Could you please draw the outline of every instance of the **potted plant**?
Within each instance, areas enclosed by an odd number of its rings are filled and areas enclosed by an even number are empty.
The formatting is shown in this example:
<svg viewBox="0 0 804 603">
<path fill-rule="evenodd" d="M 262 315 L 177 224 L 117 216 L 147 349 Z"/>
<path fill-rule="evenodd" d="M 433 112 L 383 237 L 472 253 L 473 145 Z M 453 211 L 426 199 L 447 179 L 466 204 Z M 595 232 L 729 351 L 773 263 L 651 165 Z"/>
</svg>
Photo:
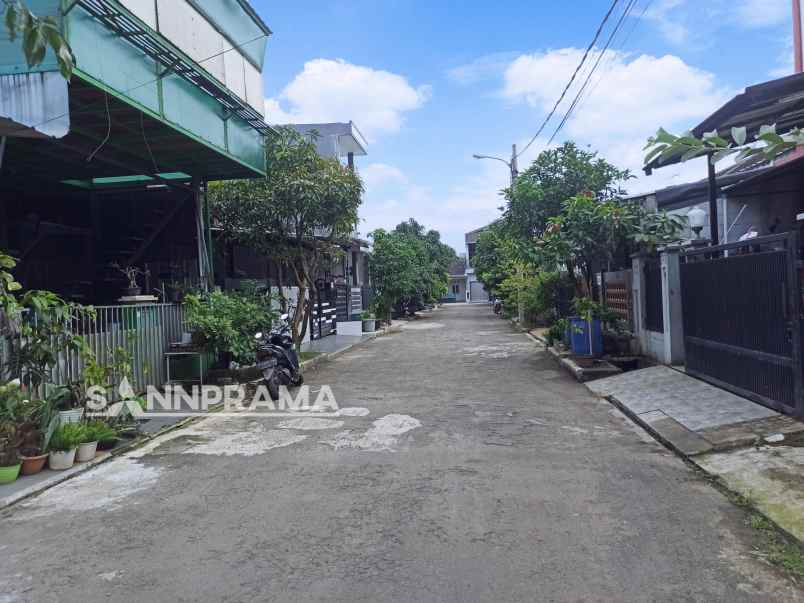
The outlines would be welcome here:
<svg viewBox="0 0 804 603">
<path fill-rule="evenodd" d="M 31 421 L 23 424 L 20 428 L 20 447 L 19 451 L 22 464 L 21 469 L 21 475 L 34 475 L 42 471 L 47 460 L 47 454 L 45 451 L 45 435 L 35 422 Z"/>
<path fill-rule="evenodd" d="M 59 424 L 65 424 L 78 423 L 82 420 L 84 413 L 84 408 L 80 401 L 80 397 L 76 387 L 64 386 L 59 386 L 52 391 L 48 397 L 53 406 L 57 411 L 58 420 Z"/>
<path fill-rule="evenodd" d="M 84 438 L 84 433 L 85 429 L 83 425 L 75 423 L 71 423 L 61 425 L 55 430 L 51 437 L 49 444 L 49 465 L 52 470 L 65 470 L 70 468 L 74 465 L 77 448 L 81 443 Z"/>
<path fill-rule="evenodd" d="M 93 438 L 98 442 L 97 449 L 102 451 L 112 449 L 119 439 L 118 430 L 104 421 L 98 420 L 91 423 L 86 426 L 94 433 Z"/>
<path fill-rule="evenodd" d="M 96 420 L 88 423 L 84 426 L 83 440 L 79 446 L 76 455 L 76 462 L 88 462 L 94 459 L 97 453 L 98 445 L 102 439 L 108 440 L 115 438 L 117 434 L 115 430 L 110 427 L 104 422 L 100 420 Z"/>
<path fill-rule="evenodd" d="M 150 276 L 150 271 L 146 269 L 144 270 L 134 266 L 128 266 L 122 267 L 118 264 L 113 264 L 112 266 L 121 273 L 125 275 L 129 282 L 129 286 L 124 290 L 124 296 L 129 297 L 139 296 L 141 293 L 141 288 L 137 282 L 137 276 Z"/>
<path fill-rule="evenodd" d="M 374 314 L 367 310 L 362 312 L 361 316 L 362 324 L 362 328 L 363 332 L 368 333 L 375 332 L 376 328 L 376 318 Z"/>
<path fill-rule="evenodd" d="M 0 484 L 6 484 L 14 482 L 20 473 L 21 463 L 19 456 L 18 434 L 16 425 L 8 420 L 0 424 Z"/>
</svg>

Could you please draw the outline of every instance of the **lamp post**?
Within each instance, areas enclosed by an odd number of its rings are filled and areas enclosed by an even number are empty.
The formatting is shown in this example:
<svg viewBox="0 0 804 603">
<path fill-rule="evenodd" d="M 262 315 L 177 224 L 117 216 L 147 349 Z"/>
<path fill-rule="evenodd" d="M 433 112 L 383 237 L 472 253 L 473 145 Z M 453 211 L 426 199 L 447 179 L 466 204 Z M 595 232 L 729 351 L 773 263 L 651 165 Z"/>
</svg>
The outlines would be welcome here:
<svg viewBox="0 0 804 603">
<path fill-rule="evenodd" d="M 703 210 L 697 207 L 693 207 L 687 214 L 690 226 L 696 235 L 696 239 L 700 239 L 702 230 L 705 224 L 707 213 Z"/>
<path fill-rule="evenodd" d="M 516 144 L 512 144 L 512 154 L 510 162 L 500 157 L 476 154 L 472 154 L 474 159 L 490 159 L 499 161 L 505 164 L 510 169 L 511 186 L 513 186 L 518 175 L 517 153 L 516 148 Z"/>
</svg>

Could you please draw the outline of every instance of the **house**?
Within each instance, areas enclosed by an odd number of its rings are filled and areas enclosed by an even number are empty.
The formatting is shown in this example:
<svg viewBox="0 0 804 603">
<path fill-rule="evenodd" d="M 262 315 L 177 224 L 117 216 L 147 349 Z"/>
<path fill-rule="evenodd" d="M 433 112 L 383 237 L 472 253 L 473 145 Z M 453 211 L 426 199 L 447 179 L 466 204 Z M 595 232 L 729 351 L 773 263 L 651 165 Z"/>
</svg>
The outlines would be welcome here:
<svg viewBox="0 0 804 603">
<path fill-rule="evenodd" d="M 489 300 L 489 294 L 485 289 L 484 285 L 477 279 L 472 262 L 476 250 L 476 246 L 480 236 L 490 225 L 487 225 L 465 234 L 465 240 L 467 251 L 467 258 L 465 274 L 466 282 L 465 287 L 467 303 L 487 303 Z"/>
<path fill-rule="evenodd" d="M 686 372 L 783 413 L 804 417 L 804 369 L 802 365 L 801 226 L 804 215 L 804 151 L 799 147 L 762 165 L 742 166 L 717 174 L 710 162 L 706 181 L 657 192 L 653 199 L 644 199 L 658 207 L 687 211 L 692 206 L 705 204 L 708 219 L 703 222 L 710 245 L 666 249 L 658 258 L 634 258 L 633 283 L 636 331 L 644 345 L 658 353 L 663 361 L 673 363 L 684 362 Z M 776 124 L 779 132 L 804 125 L 804 74 L 798 74 L 752 86 L 723 105 L 692 130 L 696 136 L 713 131 L 730 141 L 733 127 L 746 127 L 751 141 L 765 124 Z M 681 161 L 679 156 L 648 164 L 647 172 Z M 749 240 L 738 240 L 749 225 L 754 232 Z"/>
<path fill-rule="evenodd" d="M 372 301 L 368 259 L 370 245 L 355 232 L 351 237 L 339 242 L 340 252 L 320 270 L 316 280 L 316 289 L 310 293 L 314 298 L 314 305 L 308 332 L 313 339 L 338 333 L 355 335 L 362 333 L 361 312 L 369 309 Z M 246 247 L 231 244 L 225 246 L 224 257 L 218 258 L 221 263 L 222 278 L 218 279 L 219 284 L 228 289 L 236 289 L 245 281 L 256 282 L 268 287 L 294 287 L 293 276 L 275 262 L 265 259 Z M 367 156 L 367 143 L 355 124 L 351 121 L 347 122 L 289 125 L 305 136 L 309 136 L 321 156 L 344 162 L 352 169 L 356 169 L 354 157 Z"/>
<path fill-rule="evenodd" d="M 111 265 L 147 267 L 151 275 L 142 284 L 148 293 L 170 282 L 209 283 L 211 244 L 206 228 L 205 183 L 210 180 L 254 177 L 264 174 L 263 136 L 270 130 L 263 118 L 262 68 L 269 29 L 245 0 L 222 3 L 208 0 L 159 0 L 155 2 L 99 0 L 66 3 L 53 0 L 37 3 L 38 13 L 55 17 L 75 54 L 77 66 L 70 84 L 63 79 L 51 54 L 37 68 L 29 69 L 20 51 L 21 40 L 0 39 L 0 132 L 4 149 L 0 171 L 0 245 L 21 260 L 18 275 L 27 287 L 52 289 L 68 298 L 89 303 L 115 303 L 126 281 Z"/>
<path fill-rule="evenodd" d="M 77 327 L 101 359 L 111 345 L 131 345 L 135 360 L 133 385 L 141 391 L 146 383 L 165 383 L 163 353 L 170 342 L 180 339 L 182 328 L 181 306 L 153 303 L 172 285 L 208 287 L 212 281 L 212 241 L 209 233 L 205 191 L 207 181 L 258 177 L 265 174 L 263 139 L 270 129 L 265 122 L 262 75 L 267 40 L 271 31 L 246 0 L 74 0 L 39 0 L 33 7 L 39 15 L 53 17 L 74 52 L 77 64 L 70 83 L 63 79 L 51 51 L 38 67 L 29 68 L 21 50 L 22 40 L 9 41 L 3 28 L 0 39 L 0 247 L 21 260 L 16 275 L 26 287 L 52 290 L 68 299 L 97 306 L 97 318 Z M 128 282 L 115 265 L 148 271 L 138 282 L 145 296 L 121 298 Z M 66 377 L 79 366 L 70 361 L 59 367 Z"/>
<path fill-rule="evenodd" d="M 462 303 L 467 301 L 466 288 L 467 276 L 466 278 L 467 260 L 465 254 L 460 254 L 458 260 L 451 265 L 449 269 L 448 293 L 441 300 L 446 303 Z"/>
</svg>

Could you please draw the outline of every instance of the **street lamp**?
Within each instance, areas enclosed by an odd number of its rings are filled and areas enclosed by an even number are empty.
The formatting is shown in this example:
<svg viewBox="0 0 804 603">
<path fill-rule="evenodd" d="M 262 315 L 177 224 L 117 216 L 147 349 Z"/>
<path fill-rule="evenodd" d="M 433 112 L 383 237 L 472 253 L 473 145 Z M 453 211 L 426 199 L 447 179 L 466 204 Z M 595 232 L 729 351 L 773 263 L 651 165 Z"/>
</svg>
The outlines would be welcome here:
<svg viewBox="0 0 804 603">
<path fill-rule="evenodd" d="M 695 233 L 697 239 L 700 239 L 701 232 L 705 224 L 707 214 L 705 211 L 697 207 L 695 207 L 687 213 L 688 220 L 691 228 Z"/>
<path fill-rule="evenodd" d="M 518 175 L 516 143 L 512 147 L 512 156 L 510 162 L 500 157 L 476 154 L 472 154 L 474 159 L 490 159 L 499 161 L 505 164 L 509 168 L 511 176 L 511 185 L 513 186 Z"/>
</svg>

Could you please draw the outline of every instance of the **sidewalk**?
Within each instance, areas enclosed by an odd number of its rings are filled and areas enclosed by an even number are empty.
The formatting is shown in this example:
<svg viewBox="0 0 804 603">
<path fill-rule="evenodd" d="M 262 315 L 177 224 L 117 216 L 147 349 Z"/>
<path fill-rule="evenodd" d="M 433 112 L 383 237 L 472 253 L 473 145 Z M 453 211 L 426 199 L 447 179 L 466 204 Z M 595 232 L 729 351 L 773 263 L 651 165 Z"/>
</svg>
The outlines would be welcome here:
<svg viewBox="0 0 804 603">
<path fill-rule="evenodd" d="M 804 424 L 760 405 L 665 366 L 656 366 L 586 383 L 591 392 L 608 399 L 659 439 L 708 473 L 721 479 L 729 488 L 745 497 L 781 527 L 800 540 L 804 539 Z"/>
</svg>

